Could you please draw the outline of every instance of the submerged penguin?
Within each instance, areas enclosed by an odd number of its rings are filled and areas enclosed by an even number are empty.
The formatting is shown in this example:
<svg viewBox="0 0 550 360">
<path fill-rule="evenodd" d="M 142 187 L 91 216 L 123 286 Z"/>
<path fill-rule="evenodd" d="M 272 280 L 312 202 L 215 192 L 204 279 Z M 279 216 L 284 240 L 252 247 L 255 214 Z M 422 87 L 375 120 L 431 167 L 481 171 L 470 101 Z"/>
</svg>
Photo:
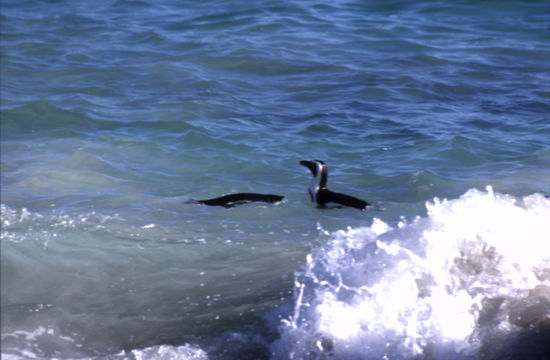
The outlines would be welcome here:
<svg viewBox="0 0 550 360">
<path fill-rule="evenodd" d="M 271 203 L 278 202 L 284 199 L 284 196 L 269 194 L 247 193 L 236 193 L 232 194 L 226 195 L 220 197 L 209 199 L 192 201 L 192 202 L 212 206 L 221 206 L 229 208 L 234 206 L 238 204 L 242 204 L 252 202 L 264 202 Z"/>
<path fill-rule="evenodd" d="M 327 167 L 323 161 L 317 160 L 310 161 L 302 160 L 300 164 L 308 168 L 311 172 L 313 176 L 308 191 L 310 195 L 312 202 L 316 202 L 320 207 L 324 207 L 327 203 L 332 202 L 341 205 L 356 208 L 364 211 L 370 203 L 354 197 L 347 195 L 330 191 L 326 188 L 328 173 Z"/>
</svg>

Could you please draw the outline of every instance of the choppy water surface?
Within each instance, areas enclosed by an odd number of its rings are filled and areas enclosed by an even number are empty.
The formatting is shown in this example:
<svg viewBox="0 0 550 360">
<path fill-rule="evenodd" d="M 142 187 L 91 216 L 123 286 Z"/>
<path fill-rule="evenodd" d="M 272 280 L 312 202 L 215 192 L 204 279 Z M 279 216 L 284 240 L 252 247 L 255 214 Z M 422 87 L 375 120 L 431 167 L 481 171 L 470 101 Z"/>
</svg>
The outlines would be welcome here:
<svg viewBox="0 0 550 360">
<path fill-rule="evenodd" d="M 8 359 L 515 359 L 550 357 L 550 225 L 550 35 L 549 6 L 545 1 L 384 3 L 354 2 L 207 2 L 190 4 L 168 1 L 1 1 L 1 275 L 2 357 Z M 329 165 L 329 188 L 365 199 L 374 204 L 365 212 L 349 209 L 317 209 L 306 194 L 311 174 L 298 164 L 301 159 L 322 159 Z M 194 204 L 190 201 L 236 192 L 259 192 L 285 195 L 279 204 L 249 204 L 228 209 Z"/>
</svg>

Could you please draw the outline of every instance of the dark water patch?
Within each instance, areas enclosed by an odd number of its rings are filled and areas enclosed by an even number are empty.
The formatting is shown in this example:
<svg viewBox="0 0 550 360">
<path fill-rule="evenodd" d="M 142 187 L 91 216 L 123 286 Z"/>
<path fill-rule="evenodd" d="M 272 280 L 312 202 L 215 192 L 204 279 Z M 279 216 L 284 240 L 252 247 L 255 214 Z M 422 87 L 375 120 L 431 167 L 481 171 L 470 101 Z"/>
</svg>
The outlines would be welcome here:
<svg viewBox="0 0 550 360">
<path fill-rule="evenodd" d="M 22 106 L 11 110 L 4 111 L 2 125 L 2 136 L 6 139 L 10 139 L 25 137 L 37 137 L 48 135 L 53 137 L 81 133 L 97 129 L 112 130 L 116 123 L 112 122 L 94 120 L 84 115 L 61 109 L 46 102 L 36 102 L 31 104 Z"/>
<path fill-rule="evenodd" d="M 141 8 L 142 9 L 149 9 L 151 6 L 151 4 L 145 1 L 141 1 L 135 0 L 125 1 L 117 0 L 112 3 L 111 8 L 120 10 L 135 9 Z"/>
<path fill-rule="evenodd" d="M 340 70 L 343 68 L 335 67 L 330 65 L 299 59 L 279 59 L 263 55 L 255 56 L 248 50 L 240 50 L 236 53 L 225 56 L 205 57 L 201 59 L 201 64 L 205 65 L 212 68 L 249 76 L 254 75 L 264 77 L 286 76 L 297 75 L 303 76 L 308 73 L 326 73 Z"/>
<path fill-rule="evenodd" d="M 144 31 L 134 32 L 129 39 L 129 41 L 138 44 L 146 44 L 147 47 L 153 46 L 161 43 L 165 40 L 163 36 L 157 32 L 152 30 L 146 30 Z"/>
<path fill-rule="evenodd" d="M 45 102 L 37 102 L 3 111 L 2 136 L 4 140 L 34 137 L 46 137 L 57 138 L 83 136 L 94 136 L 99 131 L 119 131 L 123 133 L 130 133 L 134 131 L 154 132 L 170 134 L 179 134 L 187 132 L 194 127 L 181 120 L 181 115 L 172 116 L 173 120 L 158 120 L 167 116 L 158 112 L 149 117 L 149 121 L 134 121 L 122 118 L 118 121 L 105 120 L 85 115 L 79 112 L 65 110 Z M 102 91 L 94 88 L 91 92 Z"/>
</svg>

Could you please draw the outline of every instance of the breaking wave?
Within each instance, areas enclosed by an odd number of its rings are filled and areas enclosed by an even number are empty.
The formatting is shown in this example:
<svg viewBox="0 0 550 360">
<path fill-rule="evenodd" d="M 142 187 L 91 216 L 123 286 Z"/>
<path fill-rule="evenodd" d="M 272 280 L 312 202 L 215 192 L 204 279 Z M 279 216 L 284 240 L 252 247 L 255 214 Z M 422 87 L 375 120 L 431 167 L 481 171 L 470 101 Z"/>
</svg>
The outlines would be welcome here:
<svg viewBox="0 0 550 360">
<path fill-rule="evenodd" d="M 503 358 L 523 358 L 550 354 L 547 340 L 550 336 L 550 201 L 539 193 L 521 198 L 495 193 L 490 186 L 484 191 L 472 189 L 456 200 L 441 200 L 437 198 L 427 204 L 427 216 L 408 221 L 404 219 L 394 228 L 376 218 L 370 227 L 351 228 L 327 234 L 327 244 L 308 255 L 305 268 L 296 277 L 293 315 L 281 323 L 281 338 L 272 346 L 274 358 L 281 359 L 454 359 Z"/>
</svg>

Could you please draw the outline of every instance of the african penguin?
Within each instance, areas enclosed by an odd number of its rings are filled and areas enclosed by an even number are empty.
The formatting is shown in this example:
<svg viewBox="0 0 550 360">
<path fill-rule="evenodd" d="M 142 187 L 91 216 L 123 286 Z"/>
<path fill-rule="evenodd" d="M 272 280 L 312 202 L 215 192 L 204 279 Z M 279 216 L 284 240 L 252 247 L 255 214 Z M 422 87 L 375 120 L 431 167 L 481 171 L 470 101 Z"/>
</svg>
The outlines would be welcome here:
<svg viewBox="0 0 550 360">
<path fill-rule="evenodd" d="M 284 196 L 268 194 L 248 193 L 235 193 L 233 194 L 225 195 L 220 197 L 209 199 L 193 201 L 193 202 L 207 205 L 212 206 L 217 206 L 232 207 L 239 204 L 250 202 L 265 202 L 272 203 L 280 201 L 284 198 Z"/>
<path fill-rule="evenodd" d="M 327 167 L 323 161 L 317 160 L 310 161 L 302 160 L 300 164 L 308 168 L 311 172 L 313 176 L 308 191 L 312 201 L 317 203 L 319 207 L 324 207 L 327 203 L 332 202 L 341 205 L 356 208 L 364 211 L 368 205 L 372 205 L 367 202 L 351 196 L 330 191 L 326 188 L 328 173 Z"/>
</svg>

